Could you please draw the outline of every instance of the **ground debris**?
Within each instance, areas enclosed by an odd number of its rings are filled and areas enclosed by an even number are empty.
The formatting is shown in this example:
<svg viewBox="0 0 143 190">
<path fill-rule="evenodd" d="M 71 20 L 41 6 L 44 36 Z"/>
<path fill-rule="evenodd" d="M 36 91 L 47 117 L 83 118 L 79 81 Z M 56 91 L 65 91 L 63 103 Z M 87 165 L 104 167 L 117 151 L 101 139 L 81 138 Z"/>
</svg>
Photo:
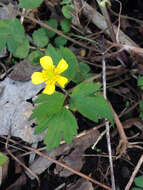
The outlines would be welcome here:
<svg viewBox="0 0 143 190">
<path fill-rule="evenodd" d="M 8 135 L 10 134 L 12 136 L 19 137 L 25 141 L 31 143 L 38 142 L 38 141 L 43 139 L 43 135 L 34 135 L 34 129 L 30 127 L 32 123 L 32 121 L 28 121 L 28 119 L 32 113 L 33 107 L 32 103 L 27 102 L 27 100 L 34 97 L 43 87 L 43 85 L 33 85 L 31 81 L 24 82 L 16 81 L 13 80 L 7 77 L 4 81 L 0 82 L 0 89 L 1 87 L 2 91 L 0 94 L 0 108 L 1 106 L 0 113 L 0 135 Z"/>
</svg>

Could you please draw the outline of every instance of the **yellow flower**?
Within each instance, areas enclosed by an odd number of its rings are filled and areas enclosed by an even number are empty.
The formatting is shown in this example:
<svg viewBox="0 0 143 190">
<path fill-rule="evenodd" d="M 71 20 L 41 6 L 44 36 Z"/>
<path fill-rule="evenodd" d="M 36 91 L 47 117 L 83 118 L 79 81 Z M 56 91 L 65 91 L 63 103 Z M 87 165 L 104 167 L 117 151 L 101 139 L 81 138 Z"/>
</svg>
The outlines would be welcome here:
<svg viewBox="0 0 143 190">
<path fill-rule="evenodd" d="M 46 86 L 44 90 L 43 89 L 43 93 L 50 95 L 54 93 L 55 89 L 55 83 L 57 83 L 62 87 L 64 88 L 66 83 L 68 82 L 68 80 L 67 78 L 60 75 L 63 72 L 68 68 L 68 65 L 66 61 L 62 58 L 59 62 L 56 68 L 54 65 L 52 59 L 50 56 L 45 56 L 40 59 L 40 63 L 43 69 L 42 72 L 34 72 L 31 77 L 32 81 L 32 83 L 37 85 L 38 84 L 45 82 Z"/>
</svg>

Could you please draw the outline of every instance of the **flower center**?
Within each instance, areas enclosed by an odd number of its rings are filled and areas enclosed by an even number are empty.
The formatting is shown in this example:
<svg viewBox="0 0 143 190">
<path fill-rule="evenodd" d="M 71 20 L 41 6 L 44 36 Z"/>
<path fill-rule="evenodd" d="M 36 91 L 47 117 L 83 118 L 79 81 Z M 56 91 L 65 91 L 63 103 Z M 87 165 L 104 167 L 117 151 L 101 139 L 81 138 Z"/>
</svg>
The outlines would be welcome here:
<svg viewBox="0 0 143 190">
<path fill-rule="evenodd" d="M 47 80 L 53 79 L 55 75 L 54 72 L 47 72 Z"/>
<path fill-rule="evenodd" d="M 53 71 L 49 71 L 43 70 L 42 72 L 44 80 L 46 81 L 50 80 L 54 80 L 55 76 L 56 76 L 54 72 Z"/>
</svg>

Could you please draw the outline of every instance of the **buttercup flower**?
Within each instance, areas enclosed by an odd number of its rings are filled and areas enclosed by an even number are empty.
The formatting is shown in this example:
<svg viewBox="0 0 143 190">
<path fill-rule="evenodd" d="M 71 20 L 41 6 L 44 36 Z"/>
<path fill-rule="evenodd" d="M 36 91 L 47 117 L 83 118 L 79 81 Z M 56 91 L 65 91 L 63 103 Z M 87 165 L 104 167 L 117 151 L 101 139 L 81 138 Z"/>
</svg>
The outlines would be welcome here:
<svg viewBox="0 0 143 190">
<path fill-rule="evenodd" d="M 63 89 L 65 86 L 65 85 L 68 81 L 68 79 L 67 78 L 60 75 L 63 72 L 68 68 L 68 64 L 67 63 L 63 58 L 61 59 L 56 67 L 55 66 L 53 63 L 52 58 L 49 56 L 45 56 L 40 59 L 40 63 L 43 69 L 42 72 L 34 72 L 31 77 L 32 81 L 32 83 L 37 85 L 38 84 L 45 82 L 46 86 L 44 90 L 43 89 L 43 93 L 50 95 L 54 93 L 55 89 L 55 84 L 58 83 Z"/>
</svg>

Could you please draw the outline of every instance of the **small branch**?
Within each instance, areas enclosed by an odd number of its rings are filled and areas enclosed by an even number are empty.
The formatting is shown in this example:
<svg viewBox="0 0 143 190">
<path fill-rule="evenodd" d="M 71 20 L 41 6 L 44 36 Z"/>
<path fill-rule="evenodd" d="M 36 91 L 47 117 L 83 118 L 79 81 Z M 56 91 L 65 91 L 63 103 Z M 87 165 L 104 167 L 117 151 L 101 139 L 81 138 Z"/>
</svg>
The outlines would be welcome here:
<svg viewBox="0 0 143 190">
<path fill-rule="evenodd" d="M 116 0 L 120 5 L 119 15 L 118 20 L 118 24 L 116 36 L 116 42 L 119 42 L 119 37 L 118 39 L 120 29 L 120 25 L 121 25 L 120 21 L 120 17 L 122 9 L 122 3 L 120 1 Z M 109 7 L 109 6 L 108 5 L 108 7 Z"/>
<path fill-rule="evenodd" d="M 136 22 L 140 24 L 143 24 L 143 21 L 136 18 L 134 18 L 129 16 L 123 15 L 121 15 L 119 16 L 123 19 L 131 20 Z M 110 6 L 108 6 L 109 11 L 114 15 L 118 17 L 119 15 L 119 13 L 114 12 Z"/>
<path fill-rule="evenodd" d="M 54 163 L 62 167 L 66 168 L 66 169 L 71 171 L 73 173 L 77 175 L 86 179 L 87 180 L 88 180 L 101 187 L 108 190 L 112 190 L 111 189 L 110 187 L 105 185 L 90 177 L 85 175 L 85 174 L 82 173 L 75 170 L 69 166 L 58 161 L 50 157 L 46 154 L 43 153 L 38 150 L 28 146 L 23 145 L 23 149 L 24 148 L 39 155 L 40 156 L 47 159 L 48 160 L 49 160 Z M 10 139 L 8 140 L 12 142 L 15 144 L 17 143 L 14 141 L 15 140 Z M 7 137 L 2 136 L 5 140 L 6 138 Z"/>
<path fill-rule="evenodd" d="M 76 40 L 75 40 L 72 38 L 66 35 L 60 31 L 56 29 L 55 29 L 41 21 L 29 16 L 25 15 L 24 17 L 29 20 L 30 20 L 35 23 L 36 23 L 45 28 L 47 28 L 47 29 L 52 31 L 63 37 L 72 42 L 75 44 L 79 44 L 78 45 L 87 49 L 89 49 L 93 51 L 99 52 L 100 54 L 100 52 L 97 48 L 93 47 L 90 46 L 90 47 Z M 20 12 L 19 15 L 21 15 Z"/>
<path fill-rule="evenodd" d="M 29 173 L 36 178 L 37 182 L 38 182 L 38 186 L 40 186 L 40 181 L 38 176 L 34 173 L 26 166 L 12 153 L 8 148 L 9 136 L 6 141 L 6 142 L 5 146 L 6 150 L 11 157 L 21 166 Z"/>
<path fill-rule="evenodd" d="M 108 0 L 97 0 L 99 6 L 103 15 L 109 29 L 109 30 L 111 37 L 112 41 L 115 42 L 116 42 L 116 36 L 114 31 L 113 26 L 111 22 L 109 14 L 107 9 L 106 4 L 110 3 L 109 2 Z"/>
<path fill-rule="evenodd" d="M 112 111 L 114 115 L 114 120 L 116 124 L 118 131 L 120 135 L 120 137 L 121 139 L 119 144 L 117 148 L 117 153 L 121 154 L 119 155 L 121 156 L 124 152 L 125 154 L 128 144 L 128 140 L 126 134 L 125 134 L 123 126 L 118 116 L 113 108 L 111 104 L 110 105 L 112 109 Z"/>
<path fill-rule="evenodd" d="M 112 186 L 112 190 L 115 190 L 116 189 L 115 184 L 114 172 L 113 167 L 112 153 L 111 146 L 110 133 L 110 129 L 109 122 L 106 118 L 105 120 L 106 132 L 107 143 L 108 147 L 109 158 L 110 168 L 111 178 Z M 106 90 L 106 65 L 104 57 L 104 52 L 102 55 L 102 65 L 103 81 L 103 94 L 105 99 L 107 99 Z M 102 49 L 103 52 L 104 50 L 104 37 L 103 35 L 101 50 Z"/>
<path fill-rule="evenodd" d="M 104 18 L 98 11 L 83 0 L 80 0 L 83 7 L 82 11 L 85 16 L 90 19 L 92 23 L 96 25 L 99 29 L 104 30 L 106 34 L 108 34 L 110 37 L 110 33 L 109 30 L 105 30 L 106 29 L 107 28 L 107 24 Z M 120 30 L 119 33 L 119 41 L 121 44 L 125 44 L 129 46 L 139 47 L 135 42 L 124 33 Z M 114 24 L 113 26 L 115 33 L 117 32 L 117 28 Z"/>
<path fill-rule="evenodd" d="M 125 188 L 125 190 L 129 190 L 133 182 L 135 177 L 139 170 L 143 162 L 143 155 L 142 155 L 139 160 L 135 168 L 129 181 Z"/>
<path fill-rule="evenodd" d="M 26 12 L 26 9 L 24 7 L 22 10 L 22 14 L 20 20 L 21 24 L 23 24 L 24 20 L 24 16 Z"/>
</svg>

